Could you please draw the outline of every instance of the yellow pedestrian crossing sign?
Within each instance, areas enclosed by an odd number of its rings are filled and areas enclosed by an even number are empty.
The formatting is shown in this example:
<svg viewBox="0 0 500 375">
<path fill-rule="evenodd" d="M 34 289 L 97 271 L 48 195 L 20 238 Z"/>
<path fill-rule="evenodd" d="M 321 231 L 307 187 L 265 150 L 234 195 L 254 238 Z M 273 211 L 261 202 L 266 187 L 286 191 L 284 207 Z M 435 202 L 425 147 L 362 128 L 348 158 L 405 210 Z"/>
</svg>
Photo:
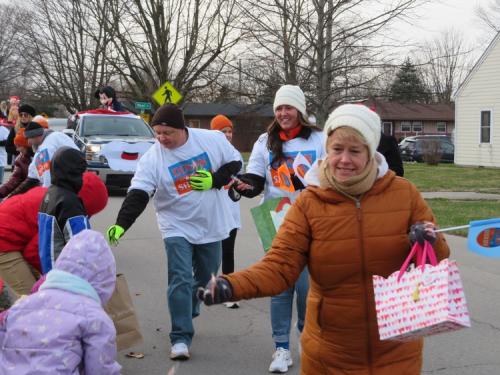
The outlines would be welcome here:
<svg viewBox="0 0 500 375">
<path fill-rule="evenodd" d="M 183 97 L 168 80 L 153 93 L 152 97 L 159 105 L 163 105 L 168 103 L 172 103 L 176 104 L 181 101 Z"/>
</svg>

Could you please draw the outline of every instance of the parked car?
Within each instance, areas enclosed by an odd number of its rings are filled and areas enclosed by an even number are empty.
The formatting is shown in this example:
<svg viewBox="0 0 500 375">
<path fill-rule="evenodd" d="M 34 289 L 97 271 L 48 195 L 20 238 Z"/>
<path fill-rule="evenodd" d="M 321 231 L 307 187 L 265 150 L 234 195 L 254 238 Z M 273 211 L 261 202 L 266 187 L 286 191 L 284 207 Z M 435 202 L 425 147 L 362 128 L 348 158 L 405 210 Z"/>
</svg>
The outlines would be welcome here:
<svg viewBox="0 0 500 375">
<path fill-rule="evenodd" d="M 75 121 L 70 128 L 65 129 L 64 133 L 70 135 L 81 151 L 85 153 L 89 171 L 93 171 L 100 176 L 104 183 L 110 188 L 125 188 L 129 186 L 139 159 L 155 141 L 155 136 L 151 127 L 139 116 L 132 114 L 118 114 L 112 111 L 104 110 L 92 110 L 78 113 L 74 116 Z"/>
<path fill-rule="evenodd" d="M 54 130 L 57 131 L 63 131 L 67 126 L 67 118 L 48 118 L 47 121 L 48 119 L 49 128 Z"/>
<path fill-rule="evenodd" d="M 423 136 L 415 136 L 404 138 L 399 144 L 400 153 L 403 161 L 407 161 L 424 162 L 425 156 L 430 157 L 430 156 L 439 157 L 439 162 L 454 162 L 454 146 L 450 136 L 430 135 L 426 136 L 422 135 Z"/>
</svg>

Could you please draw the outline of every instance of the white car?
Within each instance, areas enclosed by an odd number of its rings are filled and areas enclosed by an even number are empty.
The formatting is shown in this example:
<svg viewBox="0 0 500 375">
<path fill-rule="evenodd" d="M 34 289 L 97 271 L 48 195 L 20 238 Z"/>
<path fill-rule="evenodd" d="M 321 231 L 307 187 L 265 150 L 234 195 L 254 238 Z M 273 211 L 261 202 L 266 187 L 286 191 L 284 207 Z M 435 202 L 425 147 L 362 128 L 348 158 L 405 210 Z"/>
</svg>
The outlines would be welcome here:
<svg viewBox="0 0 500 375">
<path fill-rule="evenodd" d="M 80 112 L 75 115 L 74 129 L 65 129 L 64 133 L 70 135 L 81 151 L 85 153 L 88 166 L 88 170 L 92 171 L 99 175 L 108 188 L 125 188 L 129 186 L 139 159 L 155 141 L 155 136 L 151 127 L 140 117 L 131 113 L 124 113 L 98 109 Z"/>
</svg>

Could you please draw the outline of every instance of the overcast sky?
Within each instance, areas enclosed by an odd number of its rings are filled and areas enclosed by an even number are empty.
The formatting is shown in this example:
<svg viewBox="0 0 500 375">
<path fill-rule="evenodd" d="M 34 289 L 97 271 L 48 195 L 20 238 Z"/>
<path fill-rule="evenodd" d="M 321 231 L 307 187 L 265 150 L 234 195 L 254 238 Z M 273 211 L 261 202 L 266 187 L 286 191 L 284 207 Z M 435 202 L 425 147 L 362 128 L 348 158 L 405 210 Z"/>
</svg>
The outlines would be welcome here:
<svg viewBox="0 0 500 375">
<path fill-rule="evenodd" d="M 414 22 L 415 26 L 402 25 L 398 28 L 409 38 L 417 40 L 423 40 L 428 39 L 451 27 L 463 31 L 466 39 L 471 43 L 478 44 L 482 44 L 492 39 L 491 31 L 488 31 L 478 18 L 476 14 L 477 5 L 486 6 L 491 0 L 434 0 L 423 6 L 417 11 L 418 17 Z"/>
</svg>

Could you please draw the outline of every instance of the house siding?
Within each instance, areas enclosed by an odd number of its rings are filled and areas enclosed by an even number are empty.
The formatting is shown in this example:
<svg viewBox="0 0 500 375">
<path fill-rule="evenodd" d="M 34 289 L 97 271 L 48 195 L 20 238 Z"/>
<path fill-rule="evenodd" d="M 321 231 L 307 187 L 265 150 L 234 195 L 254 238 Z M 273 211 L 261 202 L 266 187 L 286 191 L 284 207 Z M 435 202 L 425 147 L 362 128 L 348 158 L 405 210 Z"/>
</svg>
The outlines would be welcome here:
<svg viewBox="0 0 500 375">
<path fill-rule="evenodd" d="M 460 89 L 456 97 L 455 118 L 456 127 L 455 136 L 455 163 L 460 165 L 469 166 L 500 167 L 500 79 L 500 39 L 498 35 L 483 58 L 471 73 L 468 79 Z M 491 111 L 490 143 L 480 143 L 480 133 L 481 111 Z"/>
</svg>

